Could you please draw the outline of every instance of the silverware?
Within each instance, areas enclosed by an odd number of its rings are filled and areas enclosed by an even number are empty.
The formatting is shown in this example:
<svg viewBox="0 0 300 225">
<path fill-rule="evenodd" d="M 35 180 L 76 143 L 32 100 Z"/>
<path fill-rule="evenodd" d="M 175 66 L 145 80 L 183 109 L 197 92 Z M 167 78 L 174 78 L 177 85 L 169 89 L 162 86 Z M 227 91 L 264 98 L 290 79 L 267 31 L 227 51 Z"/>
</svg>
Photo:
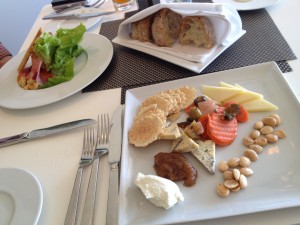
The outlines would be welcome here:
<svg viewBox="0 0 300 225">
<path fill-rule="evenodd" d="M 119 106 L 116 110 L 113 115 L 111 127 L 111 138 L 109 144 L 109 154 L 110 172 L 109 191 L 108 196 L 108 200 L 106 220 L 106 225 L 114 225 L 118 224 L 118 220 L 119 198 L 119 169 L 118 165 L 120 160 L 122 145 L 122 122 L 123 106 Z"/>
<path fill-rule="evenodd" d="M 103 15 L 107 15 L 115 13 L 115 11 L 110 11 L 106 12 L 102 12 L 84 13 L 82 14 L 76 13 L 61 15 L 59 15 L 51 14 L 43 17 L 43 20 L 52 19 L 59 19 L 72 20 L 70 19 L 77 20 L 81 20 L 89 18 L 103 16 Z"/>
<path fill-rule="evenodd" d="M 92 163 L 94 155 L 94 153 L 97 141 L 96 142 L 95 134 L 94 136 L 95 131 L 93 127 L 90 127 L 85 129 L 84 133 L 83 144 L 83 148 L 81 157 L 79 165 L 77 172 L 75 181 L 71 196 L 65 221 L 64 225 L 74 225 L 76 224 L 77 216 L 78 205 L 80 192 L 81 183 L 83 171 L 83 169 Z"/>
<path fill-rule="evenodd" d="M 24 142 L 32 140 L 39 138 L 42 138 L 51 135 L 64 132 L 69 130 L 86 126 L 91 125 L 96 123 L 96 121 L 92 119 L 81 119 L 83 120 L 79 120 L 53 126 L 51 127 L 34 130 L 30 132 L 27 132 L 20 134 L 0 139 L 0 148 L 6 146 L 10 145 Z"/>
<path fill-rule="evenodd" d="M 92 169 L 89 181 L 87 193 L 83 210 L 81 221 L 81 225 L 93 225 L 94 214 L 95 202 L 97 186 L 98 176 L 98 172 L 100 157 L 103 155 L 108 153 L 108 149 L 110 130 L 109 118 L 108 114 L 102 114 L 101 117 L 101 122 L 99 122 L 99 117 L 98 115 L 97 137 L 97 144 L 94 156 L 93 164 L 92 165 Z"/>
</svg>

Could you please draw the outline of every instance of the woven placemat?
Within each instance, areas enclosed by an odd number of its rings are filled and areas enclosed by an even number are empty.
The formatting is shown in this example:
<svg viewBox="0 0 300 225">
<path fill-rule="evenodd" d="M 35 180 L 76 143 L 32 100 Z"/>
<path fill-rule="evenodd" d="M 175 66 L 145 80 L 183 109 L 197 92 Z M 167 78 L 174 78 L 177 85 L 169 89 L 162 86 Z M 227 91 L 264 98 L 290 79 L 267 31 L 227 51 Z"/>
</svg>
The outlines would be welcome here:
<svg viewBox="0 0 300 225">
<path fill-rule="evenodd" d="M 250 11 L 239 11 L 246 34 L 242 37 L 225 51 L 199 74 L 204 74 L 252 65 L 266 62 L 275 61 L 283 73 L 288 72 L 293 70 L 286 61 L 296 59 L 295 55 L 276 26 L 268 13 L 265 9 L 261 9 Z M 124 95 L 127 89 L 153 84 L 166 81 L 184 78 L 194 76 L 198 74 L 150 55 L 113 43 L 114 53 L 111 63 L 101 76 L 83 90 L 85 92 L 117 88 L 122 87 L 122 104 L 125 100 Z M 114 39 L 117 35 L 119 24 L 124 20 L 119 20 L 102 24 L 100 34 L 107 37 L 110 40 Z M 149 6 L 148 1 L 140 0 L 139 4 L 140 11 Z M 127 19 L 136 12 L 126 14 Z M 194 2 L 210 2 L 203 0 L 194 0 Z M 157 3 L 157 0 L 153 0 L 153 4 Z"/>
</svg>

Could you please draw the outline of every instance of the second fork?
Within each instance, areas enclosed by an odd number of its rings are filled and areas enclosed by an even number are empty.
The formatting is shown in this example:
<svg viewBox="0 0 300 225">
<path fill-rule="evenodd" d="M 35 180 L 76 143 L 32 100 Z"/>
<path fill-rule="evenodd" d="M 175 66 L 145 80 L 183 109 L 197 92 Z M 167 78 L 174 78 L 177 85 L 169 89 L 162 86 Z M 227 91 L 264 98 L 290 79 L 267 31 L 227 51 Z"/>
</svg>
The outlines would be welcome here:
<svg viewBox="0 0 300 225">
<path fill-rule="evenodd" d="M 87 192 L 84 206 L 80 225 L 91 225 L 93 224 L 94 214 L 95 200 L 97 187 L 98 175 L 100 157 L 103 155 L 108 153 L 108 146 L 107 144 L 109 140 L 109 126 L 110 126 L 109 122 L 109 118 L 108 114 L 102 114 L 101 117 L 101 122 L 99 121 L 99 117 L 98 115 L 97 137 L 97 145 L 94 156 L 91 173 L 89 181 L 88 188 Z"/>
</svg>

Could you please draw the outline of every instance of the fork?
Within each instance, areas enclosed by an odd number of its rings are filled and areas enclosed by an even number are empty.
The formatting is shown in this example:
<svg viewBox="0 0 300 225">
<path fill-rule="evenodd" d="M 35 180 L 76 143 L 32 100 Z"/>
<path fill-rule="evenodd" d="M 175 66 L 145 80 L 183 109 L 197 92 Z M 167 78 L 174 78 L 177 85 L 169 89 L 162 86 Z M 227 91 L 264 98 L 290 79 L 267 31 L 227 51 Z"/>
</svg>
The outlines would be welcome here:
<svg viewBox="0 0 300 225">
<path fill-rule="evenodd" d="M 94 136 L 95 131 L 94 127 L 89 127 L 84 130 L 83 144 L 81 157 L 74 184 L 69 204 L 67 214 L 66 216 L 64 225 L 72 225 L 76 224 L 78 205 L 82 177 L 83 171 L 83 169 L 92 163 L 95 150 L 97 142 Z"/>
<path fill-rule="evenodd" d="M 95 153 L 89 182 L 88 187 L 87 193 L 83 210 L 81 221 L 80 225 L 91 225 L 93 224 L 94 214 L 95 200 L 97 185 L 98 176 L 98 172 L 100 157 L 103 155 L 108 153 L 108 148 L 110 136 L 110 129 L 109 118 L 108 114 L 101 114 L 101 122 L 99 122 L 99 117 L 98 115 L 97 136 L 97 145 Z"/>
</svg>

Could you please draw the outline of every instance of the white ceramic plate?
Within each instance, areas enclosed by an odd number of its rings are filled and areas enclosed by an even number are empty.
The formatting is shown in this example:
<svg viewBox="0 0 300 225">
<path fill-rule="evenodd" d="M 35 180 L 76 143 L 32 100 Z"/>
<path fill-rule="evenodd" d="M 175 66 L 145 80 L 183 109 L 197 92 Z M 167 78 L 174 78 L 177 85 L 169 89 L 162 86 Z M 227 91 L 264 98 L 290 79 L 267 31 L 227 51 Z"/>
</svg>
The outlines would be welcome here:
<svg viewBox="0 0 300 225">
<path fill-rule="evenodd" d="M 25 90 L 18 86 L 16 79 L 18 75 L 17 68 L 21 61 L 25 52 L 19 54 L 11 60 L 3 67 L 1 68 L 0 75 L 0 106 L 5 108 L 18 109 L 32 108 L 49 104 L 65 98 L 81 90 L 100 76 L 110 63 L 113 53 L 113 48 L 111 42 L 105 37 L 97 34 L 85 33 L 84 38 L 81 44 L 86 51 L 78 57 L 75 63 L 75 75 L 72 80 L 49 88 L 36 90 Z"/>
<path fill-rule="evenodd" d="M 43 197 L 42 190 L 41 186 L 37 178 L 31 173 L 25 170 L 16 168 L 2 168 L 0 171 L 0 210 L 1 214 L 0 219 L 0 225 L 14 225 L 25 224 L 36 225 L 39 219 L 41 213 L 43 201 Z"/>
<path fill-rule="evenodd" d="M 211 0 L 215 3 L 228 3 L 232 5 L 237 10 L 243 11 L 244 10 L 254 10 L 258 9 L 265 8 L 274 4 L 278 3 L 281 0 L 251 0 L 243 2 L 242 1 L 230 0 Z"/>
<path fill-rule="evenodd" d="M 225 71 L 168 82 L 130 90 L 126 94 L 126 103 L 121 171 L 119 223 L 128 225 L 145 224 L 151 225 L 179 223 L 253 213 L 275 209 L 296 206 L 300 206 L 300 153 L 299 149 L 300 141 L 298 133 L 300 121 L 300 106 L 295 96 L 292 92 L 275 63 L 267 63 L 254 66 Z M 128 131 L 131 126 L 140 104 L 146 97 L 167 89 L 181 87 L 186 85 L 195 87 L 200 92 L 200 86 L 204 84 L 209 85 L 219 85 L 220 80 L 232 84 L 237 83 L 250 90 L 263 94 L 266 99 L 280 107 L 277 112 L 284 122 L 278 127 L 286 132 L 287 138 L 281 140 L 275 144 L 269 144 L 259 156 L 258 161 L 250 165 L 255 174 L 248 178 L 248 187 L 236 193 L 232 192 L 227 198 L 220 198 L 216 192 L 216 185 L 223 182 L 222 174 L 218 171 L 213 175 L 209 174 L 200 163 L 190 155 L 187 156 L 198 172 L 197 183 L 192 187 L 186 187 L 181 184 L 184 182 L 177 182 L 185 198 L 184 202 L 176 205 L 172 208 L 167 210 L 155 206 L 145 199 L 139 188 L 135 186 L 134 181 L 138 172 L 146 174 L 155 174 L 154 166 L 154 156 L 160 152 L 170 152 L 172 142 L 168 141 L 157 141 L 145 148 L 137 148 L 128 144 Z M 216 164 L 222 160 L 228 160 L 233 157 L 241 157 L 245 148 L 242 144 L 242 138 L 248 136 L 252 130 L 254 122 L 259 121 L 265 116 L 272 112 L 263 113 L 250 113 L 249 122 L 239 125 L 237 139 L 229 146 L 216 148 Z M 186 119 L 185 114 L 181 119 Z"/>
</svg>

